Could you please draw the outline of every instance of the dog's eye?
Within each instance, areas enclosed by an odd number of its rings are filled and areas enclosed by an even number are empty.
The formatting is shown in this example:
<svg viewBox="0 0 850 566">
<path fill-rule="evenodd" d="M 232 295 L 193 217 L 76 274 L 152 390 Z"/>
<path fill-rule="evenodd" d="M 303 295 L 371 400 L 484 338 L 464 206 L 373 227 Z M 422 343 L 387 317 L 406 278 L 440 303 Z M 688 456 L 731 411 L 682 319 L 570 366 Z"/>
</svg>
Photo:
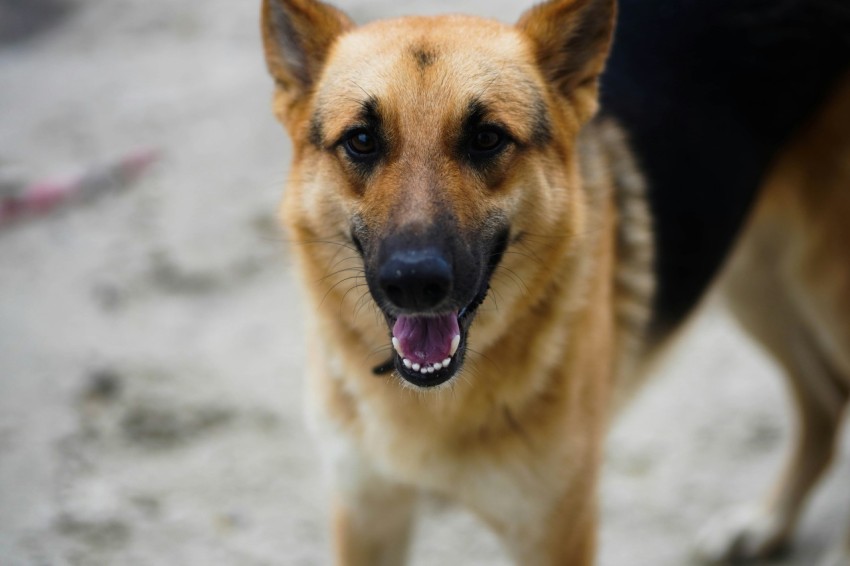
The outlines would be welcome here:
<svg viewBox="0 0 850 566">
<path fill-rule="evenodd" d="M 345 141 L 344 145 L 349 154 L 355 158 L 372 157 L 377 151 L 377 143 L 373 135 L 366 131 L 362 130 L 354 131 Z"/>
<path fill-rule="evenodd" d="M 469 149 L 474 156 L 483 157 L 494 154 L 501 149 L 505 142 L 507 137 L 499 131 L 494 129 L 483 129 L 474 133 L 469 143 Z"/>
</svg>

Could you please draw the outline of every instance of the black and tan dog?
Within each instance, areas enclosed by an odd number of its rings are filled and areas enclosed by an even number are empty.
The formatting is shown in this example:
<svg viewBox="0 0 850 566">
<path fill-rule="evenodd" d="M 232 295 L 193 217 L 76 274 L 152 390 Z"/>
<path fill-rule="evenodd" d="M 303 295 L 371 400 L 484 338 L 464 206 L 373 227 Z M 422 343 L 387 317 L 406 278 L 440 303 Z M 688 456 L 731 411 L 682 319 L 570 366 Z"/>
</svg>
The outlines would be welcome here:
<svg viewBox="0 0 850 566">
<path fill-rule="evenodd" d="M 402 564 L 417 492 L 425 490 L 468 504 L 498 534 L 520 565 L 588 565 L 594 562 L 598 508 L 597 486 L 603 441 L 612 409 L 626 396 L 644 362 L 674 333 L 715 276 L 749 213 L 751 219 L 725 279 L 746 325 L 782 360 L 794 382 L 802 418 L 800 442 L 775 499 L 745 521 L 725 524 L 706 538 L 705 551 L 715 560 L 757 557 L 774 551 L 787 540 L 809 488 L 830 459 L 833 438 L 850 389 L 850 222 L 850 84 L 838 81 L 848 64 L 845 8 L 827 1 L 790 3 L 633 0 L 622 3 L 616 45 L 603 80 L 603 114 L 596 118 L 601 73 L 608 57 L 615 19 L 614 0 L 553 0 L 528 10 L 515 27 L 472 17 L 407 18 L 356 27 L 343 13 L 316 0 L 264 0 L 262 29 L 267 62 L 277 85 L 273 108 L 293 139 L 294 157 L 282 213 L 292 237 L 313 313 L 309 323 L 311 410 L 333 477 L 336 562 L 348 565 Z M 632 153 L 647 176 L 648 197 Z M 842 550 L 835 563 L 846 564 L 849 551 Z"/>
</svg>

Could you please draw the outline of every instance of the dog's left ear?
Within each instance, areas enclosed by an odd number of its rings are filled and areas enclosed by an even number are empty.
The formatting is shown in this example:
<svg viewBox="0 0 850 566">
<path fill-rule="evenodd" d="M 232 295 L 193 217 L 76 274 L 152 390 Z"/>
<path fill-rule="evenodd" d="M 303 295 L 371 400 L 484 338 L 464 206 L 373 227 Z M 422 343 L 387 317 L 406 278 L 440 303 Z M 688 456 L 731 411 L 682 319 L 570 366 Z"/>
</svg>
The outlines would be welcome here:
<svg viewBox="0 0 850 566">
<path fill-rule="evenodd" d="M 283 91 L 297 101 L 310 92 L 322 69 L 331 46 L 340 35 L 354 27 L 353 22 L 342 12 L 329 5 L 317 0 L 262 0 L 261 30 L 268 69 Z"/>
<path fill-rule="evenodd" d="M 534 7 L 525 12 L 516 26 L 533 40 L 538 65 L 545 77 L 557 92 L 572 102 L 582 123 L 590 118 L 597 110 L 598 78 L 603 69 L 611 45 L 616 11 L 616 0 L 551 0 Z"/>
</svg>

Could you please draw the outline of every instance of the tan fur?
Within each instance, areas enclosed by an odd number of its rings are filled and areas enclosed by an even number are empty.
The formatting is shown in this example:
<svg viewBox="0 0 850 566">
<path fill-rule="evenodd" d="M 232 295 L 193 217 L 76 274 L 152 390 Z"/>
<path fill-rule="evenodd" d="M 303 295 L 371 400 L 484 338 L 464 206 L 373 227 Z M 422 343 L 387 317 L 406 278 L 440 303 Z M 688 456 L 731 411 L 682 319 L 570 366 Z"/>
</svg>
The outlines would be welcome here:
<svg viewBox="0 0 850 566">
<path fill-rule="evenodd" d="M 799 428 L 784 473 L 766 501 L 750 511 L 720 519 L 705 535 L 703 552 L 714 561 L 761 558 L 775 553 L 787 545 L 807 497 L 830 462 L 843 414 L 847 411 L 850 384 L 850 202 L 850 76 L 834 92 L 828 104 L 781 155 L 766 182 L 758 206 L 721 283 L 741 324 L 774 356 L 786 373 L 796 406 Z M 844 548 L 836 554 L 844 558 L 831 564 L 850 564 L 850 536 Z"/>
</svg>

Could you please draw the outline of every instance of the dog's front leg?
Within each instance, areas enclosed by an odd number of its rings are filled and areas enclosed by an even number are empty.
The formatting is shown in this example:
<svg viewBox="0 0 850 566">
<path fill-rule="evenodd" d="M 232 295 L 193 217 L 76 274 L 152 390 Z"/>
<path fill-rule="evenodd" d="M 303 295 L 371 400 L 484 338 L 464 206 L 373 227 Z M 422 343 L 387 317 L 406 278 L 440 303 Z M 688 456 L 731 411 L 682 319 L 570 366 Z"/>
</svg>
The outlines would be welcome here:
<svg viewBox="0 0 850 566">
<path fill-rule="evenodd" d="M 497 534 L 517 566 L 591 566 L 595 565 L 598 509 L 596 488 L 598 469 L 593 455 L 582 452 L 572 453 L 569 460 L 549 454 L 536 454 L 534 461 L 518 462 L 489 474 L 485 471 L 478 473 L 477 490 L 481 497 L 465 501 Z M 581 463 L 569 468 L 569 461 Z"/>
<path fill-rule="evenodd" d="M 406 561 L 415 497 L 414 492 L 409 488 L 382 482 L 374 482 L 368 485 L 363 485 L 355 493 L 337 491 L 333 505 L 333 526 L 335 563 L 339 566 L 402 566 Z"/>
<path fill-rule="evenodd" d="M 400 566 L 405 564 L 417 493 L 414 489 L 390 480 L 373 469 L 365 456 L 349 445 L 343 452 L 332 456 L 332 522 L 334 563 L 338 566 Z"/>
<path fill-rule="evenodd" d="M 580 503 L 578 506 L 566 505 L 557 510 L 556 514 L 546 517 L 538 523 L 539 533 L 529 536 L 520 530 L 513 536 L 504 537 L 519 566 L 593 566 L 595 562 L 597 542 L 596 538 L 597 522 L 595 509 Z"/>
</svg>

